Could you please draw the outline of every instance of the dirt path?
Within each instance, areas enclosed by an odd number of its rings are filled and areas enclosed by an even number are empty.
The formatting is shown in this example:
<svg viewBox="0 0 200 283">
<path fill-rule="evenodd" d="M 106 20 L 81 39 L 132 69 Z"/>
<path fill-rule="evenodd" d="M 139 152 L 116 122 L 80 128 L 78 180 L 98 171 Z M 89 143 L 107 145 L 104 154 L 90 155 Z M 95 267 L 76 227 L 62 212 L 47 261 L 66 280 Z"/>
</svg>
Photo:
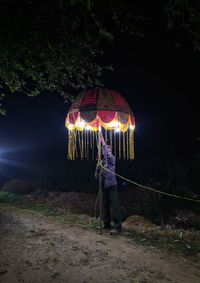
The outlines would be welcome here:
<svg viewBox="0 0 200 283">
<path fill-rule="evenodd" d="M 88 282 L 110 282 L 161 283 L 163 282 L 200 283 L 200 262 L 194 262 L 177 255 L 173 255 L 148 247 L 137 245 L 131 241 L 122 236 L 112 237 L 106 234 L 100 236 L 94 231 L 68 224 L 61 224 L 47 217 L 37 215 L 12 207 L 5 207 L 0 209 L 0 282 L 7 283 L 24 282 L 31 283 L 40 282 L 44 283 L 49 282 L 79 283 Z"/>
</svg>

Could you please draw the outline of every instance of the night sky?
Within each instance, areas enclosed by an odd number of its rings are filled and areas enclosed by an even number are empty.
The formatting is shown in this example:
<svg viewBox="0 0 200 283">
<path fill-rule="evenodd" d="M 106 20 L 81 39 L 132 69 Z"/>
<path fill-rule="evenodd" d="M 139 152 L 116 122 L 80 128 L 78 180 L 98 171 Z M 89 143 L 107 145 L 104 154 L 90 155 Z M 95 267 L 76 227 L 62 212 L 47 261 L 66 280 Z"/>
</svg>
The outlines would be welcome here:
<svg viewBox="0 0 200 283">
<path fill-rule="evenodd" d="M 131 39 L 121 38 L 112 46 L 108 46 L 102 61 L 113 65 L 114 71 L 106 71 L 103 77 L 104 87 L 118 91 L 127 99 L 133 111 L 136 121 L 135 142 L 136 160 L 142 159 L 147 160 L 153 157 L 157 157 L 176 160 L 181 159 L 185 160 L 198 157 L 199 151 L 199 139 L 200 135 L 198 94 L 200 93 L 199 76 L 199 69 L 200 55 L 189 48 L 175 48 L 169 41 L 165 41 L 161 38 L 152 37 L 148 36 L 144 38 L 135 38 Z M 64 125 L 65 119 L 70 103 L 65 103 L 60 95 L 43 93 L 40 97 L 31 98 L 21 94 L 8 95 L 4 105 L 7 111 L 7 116 L 0 118 L 0 139 L 1 161 L 1 171 L 5 162 L 9 163 L 11 167 L 31 168 L 32 164 L 41 164 L 47 162 L 62 161 L 66 160 L 67 145 L 66 132 Z"/>
</svg>

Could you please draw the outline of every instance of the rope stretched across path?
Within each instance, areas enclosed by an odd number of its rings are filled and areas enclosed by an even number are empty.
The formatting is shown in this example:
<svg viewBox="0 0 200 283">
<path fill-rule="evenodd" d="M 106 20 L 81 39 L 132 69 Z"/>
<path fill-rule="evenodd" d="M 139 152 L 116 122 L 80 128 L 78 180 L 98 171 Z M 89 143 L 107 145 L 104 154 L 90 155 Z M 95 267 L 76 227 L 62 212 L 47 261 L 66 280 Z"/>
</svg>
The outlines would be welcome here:
<svg viewBox="0 0 200 283">
<path fill-rule="evenodd" d="M 187 197 L 180 196 L 178 195 L 172 194 L 165 192 L 155 189 L 145 186 L 133 181 L 126 178 L 116 173 L 115 173 L 102 165 L 102 164 L 99 165 L 105 170 L 113 174 L 122 179 L 127 181 L 128 182 L 133 184 L 144 189 L 158 193 L 172 197 L 180 199 L 183 199 L 189 201 L 200 203 L 200 200 L 199 199 L 195 199 Z"/>
</svg>

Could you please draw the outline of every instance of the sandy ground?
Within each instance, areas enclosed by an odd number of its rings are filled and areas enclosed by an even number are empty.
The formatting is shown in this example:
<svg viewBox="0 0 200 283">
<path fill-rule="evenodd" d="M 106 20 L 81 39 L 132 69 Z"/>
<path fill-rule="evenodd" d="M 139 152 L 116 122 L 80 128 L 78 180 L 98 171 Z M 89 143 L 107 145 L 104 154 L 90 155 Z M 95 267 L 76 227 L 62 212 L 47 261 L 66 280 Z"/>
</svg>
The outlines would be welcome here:
<svg viewBox="0 0 200 283">
<path fill-rule="evenodd" d="M 49 282 L 83 283 L 90 282 L 119 282 L 150 283 L 174 282 L 187 283 L 200 283 L 200 262 L 194 262 L 179 255 L 172 254 L 149 247 L 145 247 L 134 243 L 133 241 L 122 236 L 110 236 L 106 232 L 101 236 L 92 230 L 69 224 L 63 224 L 59 223 L 55 220 L 49 218 L 11 207 L 2 207 L 0 210 L 0 282 L 6 283 L 25 282 L 40 282 L 44 283 Z"/>
</svg>

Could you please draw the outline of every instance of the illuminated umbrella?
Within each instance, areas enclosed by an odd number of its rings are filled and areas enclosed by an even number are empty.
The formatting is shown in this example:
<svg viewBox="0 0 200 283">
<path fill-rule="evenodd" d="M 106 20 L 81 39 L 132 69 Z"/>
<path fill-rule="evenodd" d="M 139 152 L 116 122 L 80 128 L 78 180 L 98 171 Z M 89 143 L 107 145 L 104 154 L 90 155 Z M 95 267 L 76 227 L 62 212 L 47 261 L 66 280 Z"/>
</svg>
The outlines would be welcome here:
<svg viewBox="0 0 200 283">
<path fill-rule="evenodd" d="M 94 149 L 98 146 L 98 162 L 100 165 L 101 157 L 101 151 L 100 134 L 102 131 L 106 143 L 109 143 L 112 149 L 114 148 L 114 155 L 120 159 L 123 157 L 123 159 L 132 160 L 134 159 L 134 143 L 133 139 L 134 135 L 135 122 L 133 114 L 127 102 L 123 96 L 117 92 L 112 90 L 99 88 L 86 91 L 79 94 L 70 108 L 66 118 L 65 126 L 68 128 L 68 159 L 73 160 L 80 155 L 80 157 L 89 159 L 91 155 L 94 159 Z M 101 187 L 102 183 L 101 170 L 100 168 L 99 179 L 100 211 L 100 234 L 102 234 L 102 189 Z"/>
<path fill-rule="evenodd" d="M 116 91 L 100 88 L 95 89 L 88 90 L 79 94 L 71 106 L 66 118 L 65 125 L 68 130 L 68 153 L 67 158 L 73 160 L 78 157 L 90 159 L 90 157 L 94 160 L 96 144 L 98 146 L 98 133 L 102 131 L 105 141 L 110 145 L 114 152 L 114 155 L 119 159 L 134 160 L 134 136 L 135 120 L 132 111 L 124 97 Z"/>
</svg>

